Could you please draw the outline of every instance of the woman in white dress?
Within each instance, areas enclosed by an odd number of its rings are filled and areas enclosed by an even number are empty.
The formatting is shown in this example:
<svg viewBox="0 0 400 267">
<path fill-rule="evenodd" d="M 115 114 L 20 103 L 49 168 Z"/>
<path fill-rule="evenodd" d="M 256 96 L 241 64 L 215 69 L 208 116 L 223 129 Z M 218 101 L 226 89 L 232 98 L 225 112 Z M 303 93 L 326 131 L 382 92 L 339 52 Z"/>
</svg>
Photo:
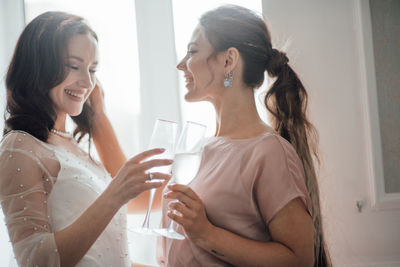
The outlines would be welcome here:
<svg viewBox="0 0 400 267">
<path fill-rule="evenodd" d="M 81 17 L 59 12 L 48 12 L 39 16 L 27 25 L 20 37 L 7 73 L 6 83 L 7 93 L 7 109 L 4 134 L 0 148 L 0 200 L 15 256 L 19 266 L 130 266 L 126 234 L 126 203 L 148 189 L 161 186 L 162 182 L 148 182 L 152 177 L 169 180 L 169 175 L 160 173 L 146 174 L 151 167 L 171 164 L 171 160 L 157 160 L 143 161 L 153 155 L 162 153 L 161 149 L 146 151 L 126 161 L 109 121 L 104 112 L 102 91 L 95 76 L 97 62 L 97 36 Z M 87 134 L 93 140 L 103 165 L 94 160 L 77 145 Z M 77 125 L 73 134 L 65 132 L 66 116 L 71 116 Z"/>
</svg>

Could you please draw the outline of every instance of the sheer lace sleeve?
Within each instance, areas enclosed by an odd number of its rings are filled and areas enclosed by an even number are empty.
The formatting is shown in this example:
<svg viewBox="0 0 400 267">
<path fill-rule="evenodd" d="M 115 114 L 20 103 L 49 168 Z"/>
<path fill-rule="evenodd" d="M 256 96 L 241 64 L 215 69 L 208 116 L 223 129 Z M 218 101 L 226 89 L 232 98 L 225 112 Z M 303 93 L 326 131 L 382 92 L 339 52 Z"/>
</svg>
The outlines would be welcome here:
<svg viewBox="0 0 400 267">
<path fill-rule="evenodd" d="M 42 142 L 25 133 L 13 131 L 3 138 L 0 148 L 0 201 L 5 216 L 5 220 L 12 245 L 19 266 L 60 266 L 59 257 L 54 237 L 49 221 L 49 217 L 47 213 L 47 195 L 49 194 L 54 182 L 54 177 L 49 170 L 49 165 L 57 165 L 56 160 L 52 159 L 49 150 L 44 149 Z"/>
</svg>

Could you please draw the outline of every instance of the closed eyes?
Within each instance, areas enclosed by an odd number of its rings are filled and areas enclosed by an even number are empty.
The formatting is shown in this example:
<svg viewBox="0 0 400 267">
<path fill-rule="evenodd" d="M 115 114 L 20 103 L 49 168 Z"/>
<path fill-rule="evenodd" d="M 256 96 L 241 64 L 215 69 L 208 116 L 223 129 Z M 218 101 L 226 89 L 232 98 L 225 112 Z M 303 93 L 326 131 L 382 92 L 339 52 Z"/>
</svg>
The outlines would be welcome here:
<svg viewBox="0 0 400 267">
<path fill-rule="evenodd" d="M 192 55 L 196 53 L 198 51 L 194 50 L 189 50 L 188 49 L 187 54 L 191 56 Z"/>
<path fill-rule="evenodd" d="M 67 64 L 65 65 L 73 70 L 79 70 L 79 67 L 76 65 L 71 64 Z M 89 69 L 89 72 L 94 73 L 98 70 L 96 69 Z"/>
</svg>

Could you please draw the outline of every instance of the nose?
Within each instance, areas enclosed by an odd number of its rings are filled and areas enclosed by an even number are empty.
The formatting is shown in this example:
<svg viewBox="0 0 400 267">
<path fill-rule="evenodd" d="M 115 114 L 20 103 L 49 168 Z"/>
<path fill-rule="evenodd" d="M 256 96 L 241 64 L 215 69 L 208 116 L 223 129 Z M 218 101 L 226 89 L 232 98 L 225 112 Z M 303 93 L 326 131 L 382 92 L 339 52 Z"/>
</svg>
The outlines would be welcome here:
<svg viewBox="0 0 400 267">
<path fill-rule="evenodd" d="M 90 89 L 92 89 L 94 86 L 94 77 L 92 77 L 92 74 L 88 71 L 82 71 L 82 73 L 79 78 L 78 85 L 83 88 Z"/>
<path fill-rule="evenodd" d="M 180 70 L 184 71 L 186 68 L 186 60 L 187 60 L 185 56 L 178 64 L 176 67 L 179 71 Z"/>
</svg>

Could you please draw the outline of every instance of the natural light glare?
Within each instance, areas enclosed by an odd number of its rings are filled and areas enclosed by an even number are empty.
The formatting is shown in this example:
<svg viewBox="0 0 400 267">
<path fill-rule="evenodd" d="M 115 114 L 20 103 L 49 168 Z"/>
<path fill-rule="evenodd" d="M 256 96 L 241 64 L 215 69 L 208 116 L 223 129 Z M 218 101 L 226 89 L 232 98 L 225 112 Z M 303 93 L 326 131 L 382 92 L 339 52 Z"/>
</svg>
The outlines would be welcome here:
<svg viewBox="0 0 400 267">
<path fill-rule="evenodd" d="M 172 0 L 173 3 L 175 39 L 175 43 L 177 52 L 178 62 L 185 56 L 187 49 L 187 45 L 190 40 L 192 33 L 198 22 L 198 20 L 203 13 L 209 10 L 224 4 L 236 4 L 248 8 L 257 12 L 262 13 L 262 0 L 238 0 L 234 1 L 210 0 L 195 1 L 179 0 Z M 183 72 L 179 76 L 182 111 L 182 116 L 183 120 L 190 120 L 202 123 L 208 126 L 207 132 L 211 137 L 215 132 L 215 113 L 212 105 L 207 102 L 193 103 L 188 103 L 183 100 L 183 97 L 187 90 L 184 86 Z M 265 119 L 265 115 L 261 108 L 260 114 L 264 120 Z M 260 104 L 258 100 L 256 105 Z"/>
</svg>

